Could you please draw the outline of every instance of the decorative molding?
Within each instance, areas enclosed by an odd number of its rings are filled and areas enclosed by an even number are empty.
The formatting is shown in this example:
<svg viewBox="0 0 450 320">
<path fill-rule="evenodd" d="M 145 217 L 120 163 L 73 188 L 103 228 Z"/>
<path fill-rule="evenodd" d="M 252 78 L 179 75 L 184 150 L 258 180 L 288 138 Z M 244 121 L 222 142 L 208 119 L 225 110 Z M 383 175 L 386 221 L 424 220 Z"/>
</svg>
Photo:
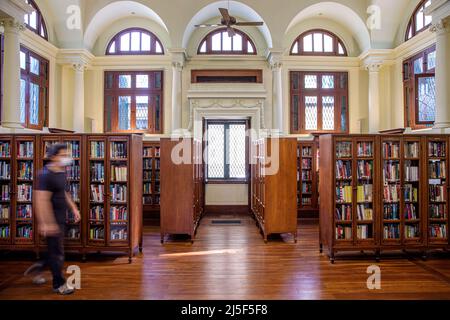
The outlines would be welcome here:
<svg viewBox="0 0 450 320">
<path fill-rule="evenodd" d="M 31 14 L 34 10 L 32 7 L 23 0 L 9 0 L 7 1 L 4 0 L 0 1 L 0 11 L 4 12 L 7 15 L 12 18 L 14 18 L 19 21 L 22 21 L 25 14 Z"/>
<path fill-rule="evenodd" d="M 87 68 L 87 64 L 82 62 L 76 61 L 72 64 L 72 68 L 77 72 L 83 73 L 86 69 Z"/>
<path fill-rule="evenodd" d="M 6 32 L 7 29 L 12 29 L 12 31 L 18 31 L 16 32 L 25 31 L 26 29 L 26 27 L 25 23 L 13 18 L 3 18 L 5 19 L 0 19 L 0 25 L 4 27 Z"/>
<path fill-rule="evenodd" d="M 85 65 L 87 68 L 91 66 L 93 61 L 94 61 L 95 57 L 92 53 L 87 50 L 83 49 L 63 49 L 58 52 L 57 58 L 57 63 L 65 65 L 71 65 L 71 66 L 80 64 L 81 65 Z"/>
<path fill-rule="evenodd" d="M 264 99 L 216 99 L 190 99 L 190 110 L 188 130 L 192 132 L 194 128 L 194 122 L 195 112 L 199 110 L 253 110 L 259 112 L 260 120 L 260 128 L 256 129 L 265 129 Z M 233 115 L 239 115 L 237 113 Z"/>
<path fill-rule="evenodd" d="M 439 35 L 443 35 L 450 32 L 450 23 L 449 21 L 450 19 L 446 18 L 448 19 L 442 19 L 432 24 L 430 28 L 430 31 L 437 34 L 439 37 Z"/>
<path fill-rule="evenodd" d="M 379 72 L 383 65 L 383 61 L 378 61 L 380 62 L 370 62 L 365 64 L 365 69 L 371 73 L 375 73 Z"/>
</svg>

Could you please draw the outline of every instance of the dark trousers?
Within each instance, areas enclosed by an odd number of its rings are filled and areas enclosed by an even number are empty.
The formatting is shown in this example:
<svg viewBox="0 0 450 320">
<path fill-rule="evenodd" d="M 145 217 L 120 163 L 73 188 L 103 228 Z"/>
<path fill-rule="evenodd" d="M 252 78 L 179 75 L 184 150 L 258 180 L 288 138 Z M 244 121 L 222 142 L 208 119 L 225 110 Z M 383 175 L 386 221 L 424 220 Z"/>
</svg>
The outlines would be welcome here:
<svg viewBox="0 0 450 320">
<path fill-rule="evenodd" d="M 60 236 L 52 237 L 47 237 L 48 254 L 46 264 L 50 268 L 53 278 L 53 288 L 55 289 L 65 284 L 66 281 L 63 274 L 64 260 L 64 247 L 63 245 L 64 237 L 62 233 Z"/>
</svg>

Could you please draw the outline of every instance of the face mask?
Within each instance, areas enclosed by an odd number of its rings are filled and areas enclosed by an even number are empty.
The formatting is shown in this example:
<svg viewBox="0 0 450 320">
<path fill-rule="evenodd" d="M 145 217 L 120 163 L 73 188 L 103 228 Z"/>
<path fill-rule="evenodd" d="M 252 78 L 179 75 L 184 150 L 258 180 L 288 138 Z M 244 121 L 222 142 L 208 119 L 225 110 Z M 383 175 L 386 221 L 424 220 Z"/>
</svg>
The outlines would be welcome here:
<svg viewBox="0 0 450 320">
<path fill-rule="evenodd" d="M 64 158 L 62 158 L 60 162 L 61 165 L 64 166 L 70 166 L 73 162 L 74 161 L 70 158 L 66 157 Z"/>
</svg>

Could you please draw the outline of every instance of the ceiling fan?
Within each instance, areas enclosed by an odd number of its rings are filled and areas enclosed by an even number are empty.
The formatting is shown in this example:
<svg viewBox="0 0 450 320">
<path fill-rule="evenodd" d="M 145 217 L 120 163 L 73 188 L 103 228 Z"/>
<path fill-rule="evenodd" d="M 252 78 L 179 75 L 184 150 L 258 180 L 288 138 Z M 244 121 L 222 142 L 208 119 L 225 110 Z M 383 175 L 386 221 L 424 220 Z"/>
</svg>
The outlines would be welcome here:
<svg viewBox="0 0 450 320">
<path fill-rule="evenodd" d="M 237 22 L 236 18 L 232 16 L 230 16 L 229 11 L 229 7 L 228 9 L 224 8 L 219 8 L 220 13 L 222 16 L 221 23 L 219 24 L 205 24 L 195 25 L 195 27 L 214 27 L 225 26 L 227 27 L 227 31 L 229 36 L 232 37 L 237 33 L 233 27 L 234 26 L 261 26 L 265 24 L 262 22 Z M 228 2 L 228 8 L 229 6 L 229 0 Z"/>
</svg>

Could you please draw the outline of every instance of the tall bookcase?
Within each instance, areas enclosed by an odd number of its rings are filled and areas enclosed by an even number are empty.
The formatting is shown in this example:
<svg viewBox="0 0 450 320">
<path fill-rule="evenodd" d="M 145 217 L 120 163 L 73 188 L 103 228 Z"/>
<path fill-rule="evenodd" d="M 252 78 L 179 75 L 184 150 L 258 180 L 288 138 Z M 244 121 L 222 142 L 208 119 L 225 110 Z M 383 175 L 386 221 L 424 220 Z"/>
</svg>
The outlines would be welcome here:
<svg viewBox="0 0 450 320">
<path fill-rule="evenodd" d="M 144 221 L 158 221 L 160 218 L 160 196 L 161 192 L 160 173 L 160 142 L 143 142 L 143 199 L 144 213 L 143 211 Z"/>
<path fill-rule="evenodd" d="M 318 164 L 317 160 L 318 152 L 318 147 L 316 141 L 306 142 L 301 140 L 298 144 L 297 155 L 298 166 L 297 179 L 297 190 L 298 194 L 297 199 L 298 203 L 299 217 L 314 217 L 318 216 L 319 207 L 318 190 Z"/>
<path fill-rule="evenodd" d="M 71 166 L 66 168 L 66 171 L 68 183 L 68 190 L 77 206 L 79 211 L 81 212 L 85 211 L 84 205 L 81 200 L 81 195 L 84 191 L 83 187 L 85 178 L 82 174 L 82 170 L 84 167 L 83 161 L 84 153 L 84 138 L 80 135 L 65 134 L 63 135 L 41 135 L 39 138 L 39 145 L 38 168 L 40 172 L 49 161 L 47 156 L 49 148 L 55 144 L 64 144 L 67 146 L 69 156 L 74 160 Z M 76 223 L 72 212 L 68 211 L 66 217 L 66 224 L 64 233 L 65 247 L 69 250 L 77 250 L 82 253 L 83 246 L 82 223 L 81 221 Z M 45 240 L 38 235 L 40 247 L 41 246 L 45 245 Z"/>
<path fill-rule="evenodd" d="M 320 225 L 321 233 L 320 246 L 326 245 L 329 251 L 330 259 L 334 263 L 336 251 L 372 250 L 379 256 L 377 225 L 378 198 L 376 191 L 379 180 L 376 169 L 378 165 L 378 141 L 375 136 L 328 136 L 320 137 L 321 156 L 320 161 L 321 174 L 320 193 L 322 198 L 320 204 Z"/>
<path fill-rule="evenodd" d="M 426 139 L 427 169 L 427 177 L 429 184 L 426 194 L 427 207 L 428 211 L 426 232 L 428 247 L 431 248 L 445 246 L 449 244 L 448 230 L 449 222 L 448 202 L 449 200 L 448 193 L 450 186 L 448 177 L 449 163 L 449 141 L 447 137 L 438 137 L 428 136 Z"/>
<path fill-rule="evenodd" d="M 202 141 L 190 138 L 179 139 L 163 138 L 161 141 L 161 243 L 164 243 L 165 235 L 188 235 L 193 243 L 198 225 L 204 214 L 204 187 L 202 153 L 203 151 Z M 172 152 L 175 148 L 184 150 L 180 155 L 183 159 L 172 159 Z M 175 187 L 179 185 L 182 189 Z M 187 152 L 190 154 L 183 154 Z"/>
<path fill-rule="evenodd" d="M 35 251 L 38 256 L 46 242 L 36 233 L 35 208 L 32 199 L 38 173 L 48 161 L 46 154 L 47 148 L 56 143 L 65 143 L 74 161 L 72 166 L 67 168 L 69 191 L 79 207 L 82 218 L 81 222 L 75 224 L 73 215 L 69 212 L 66 220 L 65 243 L 68 250 L 82 253 L 84 259 L 87 252 L 115 251 L 128 253 L 130 262 L 136 249 L 142 249 L 142 135 L 117 135 L 0 135 L 0 185 L 2 193 L 0 200 L 0 249 Z"/>
<path fill-rule="evenodd" d="M 292 233 L 294 241 L 297 242 L 297 167 L 297 161 L 296 157 L 298 148 L 297 140 L 288 138 L 263 138 L 253 142 L 252 153 L 253 159 L 251 169 L 252 174 L 251 191 L 251 195 L 252 211 L 262 232 L 265 242 L 267 242 L 269 235 L 274 234 Z"/>
</svg>

